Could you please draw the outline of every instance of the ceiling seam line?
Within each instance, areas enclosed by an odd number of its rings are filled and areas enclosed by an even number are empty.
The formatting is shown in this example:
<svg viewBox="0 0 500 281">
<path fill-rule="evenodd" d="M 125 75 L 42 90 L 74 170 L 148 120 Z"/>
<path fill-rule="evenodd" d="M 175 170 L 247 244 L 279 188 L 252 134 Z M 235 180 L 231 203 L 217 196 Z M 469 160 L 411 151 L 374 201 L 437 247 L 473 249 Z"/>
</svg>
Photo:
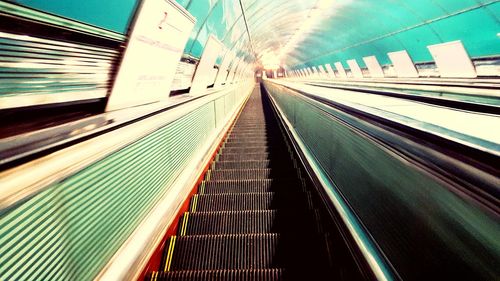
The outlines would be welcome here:
<svg viewBox="0 0 500 281">
<path fill-rule="evenodd" d="M 251 36 L 249 30 L 247 21 L 244 9 L 241 0 L 239 0 L 239 2 L 243 18 L 245 25 L 249 40 L 250 47 L 252 51 L 253 55 L 255 59 L 256 61 L 257 59 L 257 57 L 255 51 L 253 47 Z"/>
<path fill-rule="evenodd" d="M 398 30 L 370 39 L 345 47 L 335 50 L 326 52 L 322 54 L 316 55 L 312 57 L 307 58 L 307 60 L 302 61 L 301 64 L 306 64 L 313 60 L 317 59 L 321 57 L 329 55 L 333 55 L 347 50 L 353 48 L 366 44 L 371 43 L 375 41 L 393 36 L 406 31 L 410 30 L 436 22 L 442 20 L 461 14 L 488 6 L 499 1 L 495 0 L 494 1 L 485 3 L 478 6 L 471 7 L 457 11 L 456 12 L 425 21 L 415 25 L 409 26 L 405 28 Z"/>
</svg>

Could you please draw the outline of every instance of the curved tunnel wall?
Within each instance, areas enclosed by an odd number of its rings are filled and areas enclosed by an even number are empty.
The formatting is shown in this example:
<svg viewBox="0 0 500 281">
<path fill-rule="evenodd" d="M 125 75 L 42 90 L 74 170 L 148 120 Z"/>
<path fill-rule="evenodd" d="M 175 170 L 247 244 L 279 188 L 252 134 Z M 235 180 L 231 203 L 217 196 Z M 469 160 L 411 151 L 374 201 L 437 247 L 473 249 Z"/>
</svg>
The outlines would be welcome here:
<svg viewBox="0 0 500 281">
<path fill-rule="evenodd" d="M 393 51 L 406 50 L 415 62 L 428 62 L 433 60 L 426 46 L 460 39 L 472 58 L 495 56 L 500 53 L 499 35 L 500 29 L 500 2 L 496 0 L 376 0 L 339 0 L 332 2 L 324 12 L 325 18 L 320 25 L 315 27 L 300 38 L 298 46 L 288 54 L 283 63 L 294 69 L 339 61 L 344 62 L 349 59 L 356 59 L 361 67 L 366 67 L 362 57 L 375 55 L 382 65 L 392 64 L 386 54 Z M 231 51 L 239 57 L 244 56 L 247 62 L 254 61 L 253 52 L 259 57 L 265 52 L 272 50 L 276 52 L 288 42 L 302 22 L 307 19 L 309 10 L 315 7 L 315 1 L 281 1 L 271 2 L 259 0 L 245 0 L 241 2 L 245 12 L 251 40 L 249 40 L 239 1 L 231 0 L 178 0 L 176 1 L 198 19 L 183 53 L 194 58 L 200 58 L 209 36 L 213 34 Z M 118 1 L 85 1 L 70 4 L 58 1 L 20 0 L 14 2 L 125 34 L 138 1 L 134 0 Z M 216 62 L 220 64 L 226 52 L 223 52 Z"/>
<path fill-rule="evenodd" d="M 415 62 L 425 62 L 432 61 L 432 57 L 426 47 L 430 45 L 457 40 L 461 40 L 471 57 L 481 57 L 498 55 L 500 48 L 499 39 L 497 34 L 500 30 L 499 18 L 500 12 L 500 1 L 476 1 L 472 0 L 448 1 L 421 0 L 415 1 L 384 1 L 354 1 L 338 8 L 336 14 L 327 21 L 325 29 L 313 34 L 297 49 L 291 54 L 293 63 L 297 63 L 297 67 L 306 67 L 338 61 L 345 61 L 349 59 L 356 59 L 361 67 L 365 66 L 362 58 L 366 56 L 375 55 L 382 65 L 391 63 L 387 55 L 388 52 L 406 50 Z"/>
</svg>

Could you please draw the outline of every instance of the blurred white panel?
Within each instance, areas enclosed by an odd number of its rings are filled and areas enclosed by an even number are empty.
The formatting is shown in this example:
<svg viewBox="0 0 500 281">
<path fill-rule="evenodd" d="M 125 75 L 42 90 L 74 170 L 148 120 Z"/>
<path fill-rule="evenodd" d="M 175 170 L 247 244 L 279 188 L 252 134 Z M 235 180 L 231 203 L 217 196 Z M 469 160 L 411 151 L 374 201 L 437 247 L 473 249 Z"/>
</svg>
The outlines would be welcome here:
<svg viewBox="0 0 500 281">
<path fill-rule="evenodd" d="M 178 5 L 165 0 L 143 0 L 132 28 L 130 39 L 128 43 L 110 96 L 107 104 L 106 111 L 114 110 L 157 101 L 168 99 L 169 94 L 177 66 L 180 60 L 186 43 L 194 25 L 195 20 L 188 12 Z"/>
<path fill-rule="evenodd" d="M 333 64 L 335 65 L 335 67 L 338 72 L 339 76 L 342 78 L 347 78 L 347 74 L 341 62 L 337 62 Z"/>
<path fill-rule="evenodd" d="M 392 62 L 398 77 L 415 77 L 415 78 L 419 77 L 418 71 L 415 67 L 413 62 L 406 50 L 401 50 L 403 51 L 391 52 L 387 54 Z"/>
<path fill-rule="evenodd" d="M 382 68 L 379 63 L 376 57 L 374 56 L 367 56 L 369 57 L 364 57 L 363 59 L 370 73 L 370 76 L 373 78 L 379 78 L 384 77 L 384 73 Z"/>
<path fill-rule="evenodd" d="M 197 95 L 202 94 L 206 91 L 208 85 L 212 84 L 213 80 L 212 81 L 214 67 L 216 60 L 222 49 L 222 45 L 214 35 L 210 35 L 206 43 L 200 60 L 197 67 L 189 93 L 189 94 L 193 95 Z"/>
<path fill-rule="evenodd" d="M 226 80 L 228 76 L 228 68 L 231 62 L 235 56 L 233 52 L 227 51 L 222 62 L 222 63 L 219 68 L 214 87 L 220 87 Z"/>
<path fill-rule="evenodd" d="M 314 77 L 318 77 L 319 76 L 319 72 L 317 68 L 314 66 L 312 67 L 313 75 Z"/>
<path fill-rule="evenodd" d="M 329 77 L 328 76 L 325 70 L 322 65 L 320 65 L 318 66 L 319 72 L 319 76 L 323 78 Z"/>
<path fill-rule="evenodd" d="M 231 83 L 233 82 L 239 65 L 242 60 L 243 59 L 237 58 L 235 58 L 232 64 L 231 69 L 228 75 L 228 79 L 226 80 L 226 84 Z"/>
<path fill-rule="evenodd" d="M 208 85 L 212 85 L 215 84 L 215 80 L 217 76 L 219 69 L 214 67 L 215 68 L 212 68 L 210 77 L 208 81 Z"/>
<path fill-rule="evenodd" d="M 433 45 L 427 47 L 433 57 L 441 77 L 452 78 L 476 78 L 477 76 L 476 70 L 461 41 L 456 41 L 449 42 Z"/>
<path fill-rule="evenodd" d="M 239 66 L 238 67 L 236 71 L 235 79 L 237 83 L 238 82 L 241 81 L 244 74 L 245 70 L 248 66 L 248 64 L 242 59 Z"/>
<path fill-rule="evenodd" d="M 314 74 L 311 67 L 308 67 L 307 69 L 308 73 L 308 76 L 311 77 L 314 75 Z"/>
<path fill-rule="evenodd" d="M 361 69 L 358 64 L 356 60 L 354 59 L 350 59 L 352 60 L 348 60 L 347 62 L 350 68 L 351 72 L 353 76 L 354 77 L 359 78 L 363 78 L 363 75 Z"/>
<path fill-rule="evenodd" d="M 178 65 L 177 66 L 176 72 L 172 83 L 171 90 L 175 90 L 188 89 L 191 85 L 192 80 L 196 69 L 196 65 L 191 63 L 188 63 L 180 61 Z"/>
<path fill-rule="evenodd" d="M 328 75 L 330 78 L 334 78 L 336 77 L 335 73 L 330 64 L 325 64 L 326 69 L 328 73 Z"/>
</svg>

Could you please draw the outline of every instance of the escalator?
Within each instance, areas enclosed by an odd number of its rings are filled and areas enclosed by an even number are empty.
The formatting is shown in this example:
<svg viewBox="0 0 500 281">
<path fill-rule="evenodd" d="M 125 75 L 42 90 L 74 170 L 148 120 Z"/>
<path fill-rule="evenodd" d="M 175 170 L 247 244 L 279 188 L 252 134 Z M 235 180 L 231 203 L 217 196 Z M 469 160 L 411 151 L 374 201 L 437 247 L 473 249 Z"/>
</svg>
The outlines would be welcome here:
<svg viewBox="0 0 500 281">
<path fill-rule="evenodd" d="M 307 188 L 308 184 L 297 164 L 274 116 L 268 100 L 256 87 L 236 122 L 222 145 L 198 189 L 198 193 L 191 198 L 189 210 L 182 215 L 178 225 L 177 235 L 171 237 L 166 242 L 159 270 L 148 274 L 147 280 L 327 280 L 334 270 L 331 264 L 329 250 L 330 246 L 320 223 L 320 216 L 313 196 Z"/>
</svg>

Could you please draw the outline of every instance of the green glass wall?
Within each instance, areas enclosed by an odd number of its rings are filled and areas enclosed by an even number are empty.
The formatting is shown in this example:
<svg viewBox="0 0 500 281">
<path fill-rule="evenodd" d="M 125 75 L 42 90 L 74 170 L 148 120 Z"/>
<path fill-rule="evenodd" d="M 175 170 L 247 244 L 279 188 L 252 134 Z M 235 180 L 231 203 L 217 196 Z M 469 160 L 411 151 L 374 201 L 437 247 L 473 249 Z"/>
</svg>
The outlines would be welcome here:
<svg viewBox="0 0 500 281">
<path fill-rule="evenodd" d="M 135 11 L 135 8 L 139 0 L 108 0 L 104 1 L 98 0 L 70 1 L 60 0 L 9 0 L 5 2 L 15 3 L 38 10 L 46 12 L 63 17 L 79 21 L 123 34 L 127 33 L 128 27 L 131 19 Z"/>
</svg>

